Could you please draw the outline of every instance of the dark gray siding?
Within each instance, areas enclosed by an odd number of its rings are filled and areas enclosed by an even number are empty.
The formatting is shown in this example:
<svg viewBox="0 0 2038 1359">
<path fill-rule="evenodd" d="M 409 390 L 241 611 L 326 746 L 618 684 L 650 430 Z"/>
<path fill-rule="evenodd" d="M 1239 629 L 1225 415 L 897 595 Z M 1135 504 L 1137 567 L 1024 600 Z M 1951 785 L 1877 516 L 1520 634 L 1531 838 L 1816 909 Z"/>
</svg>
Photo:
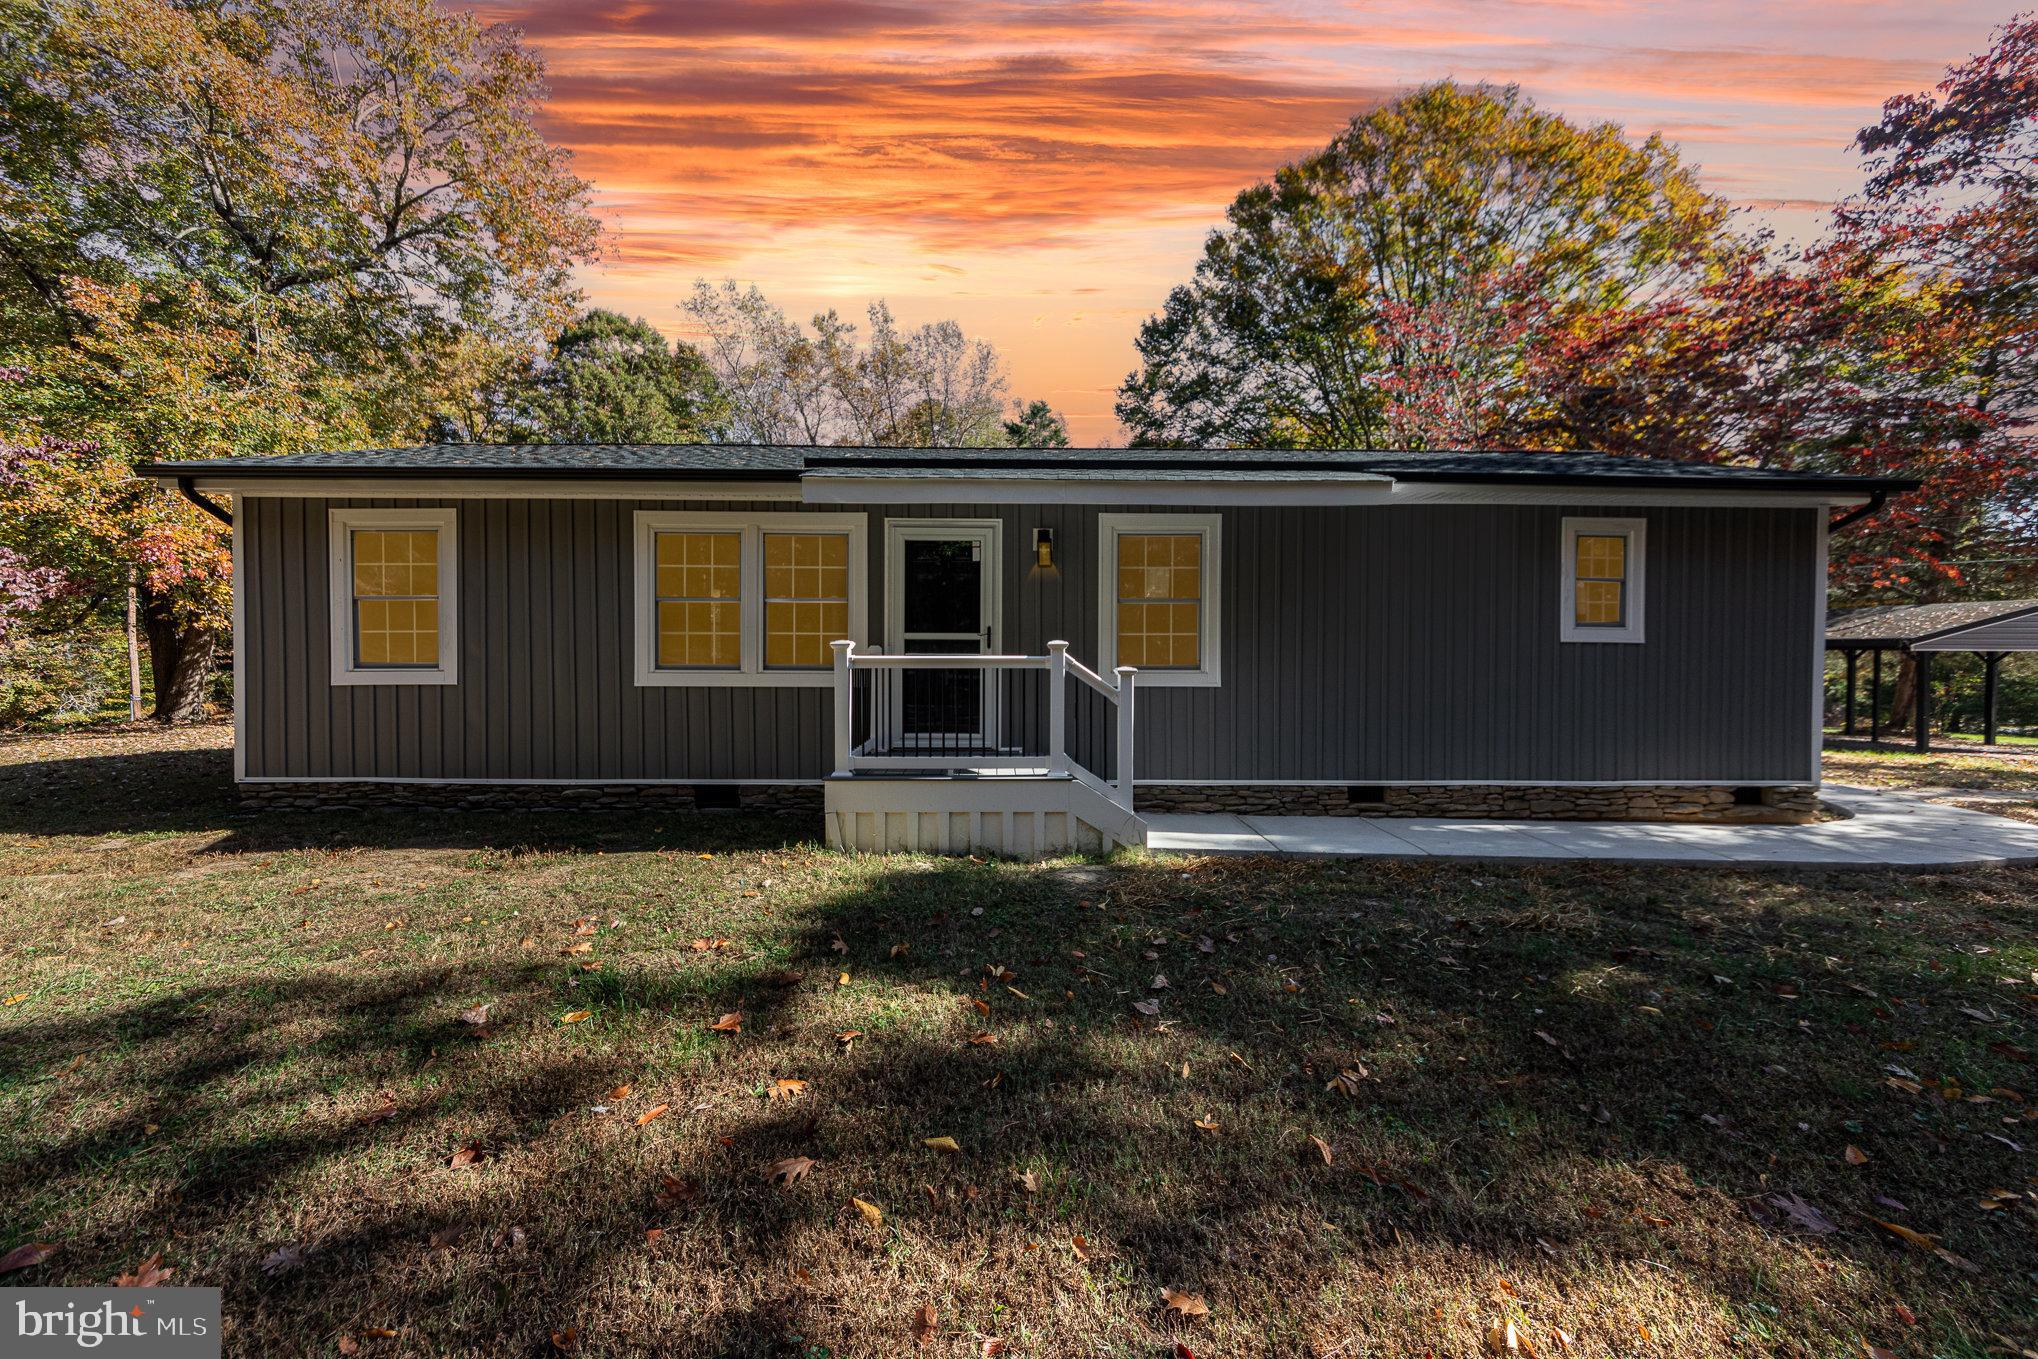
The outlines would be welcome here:
<svg viewBox="0 0 2038 1359">
<path fill-rule="evenodd" d="M 1782 781 L 1810 779 L 1818 509 L 1424 505 L 1400 508 L 1223 508 L 1222 687 L 1140 689 L 1138 775 L 1142 781 Z M 247 777 L 765 781 L 821 778 L 831 763 L 829 689 L 636 687 L 631 677 L 631 514 L 639 508 L 786 511 L 789 505 L 578 500 L 358 501 L 246 498 L 238 515 L 246 575 L 243 689 Z M 329 685 L 326 520 L 335 505 L 459 504 L 461 511 L 461 683 L 447 687 Z M 1000 518 L 1005 526 L 1004 645 L 1036 654 L 1054 637 L 1091 665 L 1098 657 L 1095 506 L 869 506 L 869 627 L 882 635 L 885 518 Z M 1566 513 L 1647 517 L 1647 642 L 1636 645 L 1559 642 L 1559 522 Z M 1107 711 L 1079 699 L 1079 754 L 1109 747 Z M 1036 571 L 1027 548 L 1035 526 L 1055 529 L 1058 570 Z"/>
</svg>

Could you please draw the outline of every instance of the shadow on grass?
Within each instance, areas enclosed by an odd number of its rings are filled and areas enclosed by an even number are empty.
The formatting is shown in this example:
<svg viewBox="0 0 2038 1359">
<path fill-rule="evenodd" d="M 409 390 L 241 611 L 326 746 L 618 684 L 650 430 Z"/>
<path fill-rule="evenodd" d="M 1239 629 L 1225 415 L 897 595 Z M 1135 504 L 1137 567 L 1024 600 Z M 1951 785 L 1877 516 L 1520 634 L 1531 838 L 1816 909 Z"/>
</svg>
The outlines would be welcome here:
<svg viewBox="0 0 2038 1359">
<path fill-rule="evenodd" d="M 461 811 L 427 808 L 316 812 L 256 812 L 242 807 L 233 787 L 231 749 L 171 749 L 0 765 L 0 834 L 89 837 L 216 832 L 209 853 L 273 852 L 301 848 L 704 850 L 737 852 L 819 841 L 819 817 L 677 811 Z"/>
<path fill-rule="evenodd" d="M 6 1024 L 0 1078 L 14 1111 L 0 1146 L 1 1246 L 64 1222 L 64 1254 L 20 1282 L 97 1282 L 162 1241 L 191 1281 L 225 1288 L 230 1353 L 328 1352 L 336 1335 L 400 1326 L 400 1353 L 538 1355 L 571 1325 L 581 1354 L 890 1354 L 908 1347 L 908 1300 L 936 1297 L 949 1333 L 1032 1319 L 1064 1353 L 1085 1335 L 1137 1352 L 1168 1329 L 1153 1305 L 1164 1286 L 1205 1292 L 1228 1353 L 1300 1353 L 1328 1325 L 1356 1335 L 1396 1297 L 1450 1297 L 1503 1277 L 1526 1297 L 1606 1297 L 1664 1270 L 1691 1299 L 1737 1321 L 1730 1345 L 1782 1354 L 1835 1354 L 1883 1325 L 1890 1298 L 1905 1297 L 1952 1355 L 1969 1327 L 2018 1330 L 2011 1299 L 1931 1259 L 1893 1250 L 1863 1222 L 1897 1211 L 2011 1278 L 2038 1266 L 2027 1235 L 1959 1208 L 2020 1169 L 1960 1105 L 1881 1090 L 1882 1034 L 1915 1041 L 1953 1001 L 1919 992 L 1948 941 L 1892 929 L 1859 878 L 1784 888 L 1789 911 L 1745 909 L 1751 880 L 1709 874 L 1281 865 L 1234 862 L 1037 871 L 962 862 L 874 865 L 829 898 L 788 905 L 768 925 L 779 946 L 735 955 L 627 947 L 598 975 L 526 956 L 350 971 L 337 959 L 287 979 L 181 986 L 61 1024 L 22 1016 Z M 1949 1037 L 1933 1061 L 1977 1090 L 2019 1078 L 2015 1060 Z M 1585 1352 L 1629 1352 L 1633 1321 L 1614 1314 L 1571 1323 Z M 1765 1197 L 1799 1192 L 1841 1230 L 1794 1236 Z M 260 1262 L 285 1241 L 316 1247 L 303 1265 L 267 1275 Z M 765 1173 L 789 1156 L 819 1163 L 788 1188 Z M 476 1040 L 456 1016 L 485 1001 L 492 1034 Z M 742 1013 L 741 1035 L 705 1032 L 722 1011 Z M 851 1196 L 884 1206 L 884 1226 L 862 1223 Z M 1850 1140 L 1872 1147 L 1866 1171 L 1839 1158 Z M 768 1097 L 781 1076 L 809 1081 L 794 1099 Z M 1336 1146 L 1333 1164 L 1309 1157 L 1311 1133 Z M 485 1159 L 459 1171 L 446 1158 L 471 1144 Z M 2014 904 L 2003 921 L 2012 934 L 2038 922 Z M 632 1117 L 656 1098 L 669 1111 L 641 1128 Z M 955 1137 L 961 1155 L 928 1151 L 932 1136 Z"/>
</svg>

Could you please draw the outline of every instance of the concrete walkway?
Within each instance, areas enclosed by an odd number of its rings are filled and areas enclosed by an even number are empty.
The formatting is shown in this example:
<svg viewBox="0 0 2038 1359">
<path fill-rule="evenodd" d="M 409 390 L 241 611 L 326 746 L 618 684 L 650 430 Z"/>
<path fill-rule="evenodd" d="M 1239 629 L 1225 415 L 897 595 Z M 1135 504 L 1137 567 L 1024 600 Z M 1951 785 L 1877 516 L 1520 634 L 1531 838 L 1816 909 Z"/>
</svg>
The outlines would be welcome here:
<svg viewBox="0 0 2038 1359">
<path fill-rule="evenodd" d="M 1445 858 L 1503 862 L 1580 860 L 1722 866 L 1934 869 L 2038 864 L 2038 825 L 1939 804 L 1901 793 L 1828 784 L 1821 790 L 1824 800 L 1853 814 L 1847 819 L 1800 826 L 1485 820 L 1200 814 L 1147 814 L 1150 850 L 1205 854 L 1275 854 L 1314 857 Z"/>
</svg>

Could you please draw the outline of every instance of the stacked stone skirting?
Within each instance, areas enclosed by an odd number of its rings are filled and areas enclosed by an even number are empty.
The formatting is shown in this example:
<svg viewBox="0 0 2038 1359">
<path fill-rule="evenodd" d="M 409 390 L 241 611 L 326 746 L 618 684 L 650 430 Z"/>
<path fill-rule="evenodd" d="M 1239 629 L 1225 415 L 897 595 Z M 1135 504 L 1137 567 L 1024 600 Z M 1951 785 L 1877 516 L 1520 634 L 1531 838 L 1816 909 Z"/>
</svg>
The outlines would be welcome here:
<svg viewBox="0 0 2038 1359">
<path fill-rule="evenodd" d="M 820 786 L 766 784 L 733 786 L 737 804 L 733 809 L 721 801 L 731 790 L 729 785 L 716 786 L 709 805 L 703 809 L 694 784 L 635 785 L 619 784 L 558 785 L 381 783 L 336 781 L 313 783 L 242 782 L 238 789 L 243 805 L 260 810 L 364 810 L 380 808 L 434 808 L 446 810 L 600 811 L 736 811 L 765 814 L 821 816 L 824 792 Z"/>
<path fill-rule="evenodd" d="M 1350 788 L 1264 785 L 1140 785 L 1135 801 L 1139 812 L 1218 812 L 1231 814 L 1763 823 L 1803 823 L 1815 820 L 1820 812 L 1815 788 L 1806 786 L 1760 788 L 1760 803 L 1739 803 L 1732 786 L 1612 786 L 1410 785 L 1378 788 L 1378 801 L 1353 801 Z"/>
</svg>

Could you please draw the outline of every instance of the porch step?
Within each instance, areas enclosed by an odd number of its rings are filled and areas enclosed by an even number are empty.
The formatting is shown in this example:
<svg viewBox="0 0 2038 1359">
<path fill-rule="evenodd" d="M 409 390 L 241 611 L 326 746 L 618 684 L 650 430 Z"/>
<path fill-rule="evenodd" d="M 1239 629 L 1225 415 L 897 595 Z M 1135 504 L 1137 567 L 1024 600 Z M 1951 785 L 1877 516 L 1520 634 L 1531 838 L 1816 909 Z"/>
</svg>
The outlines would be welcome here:
<svg viewBox="0 0 2038 1359">
<path fill-rule="evenodd" d="M 830 777 L 824 788 L 827 842 L 831 847 L 856 852 L 984 853 L 1029 859 L 1064 852 L 1106 853 L 1121 846 L 1144 846 L 1146 823 L 1082 779 L 1070 775 L 1001 773 L 983 777 L 870 773 Z"/>
</svg>

